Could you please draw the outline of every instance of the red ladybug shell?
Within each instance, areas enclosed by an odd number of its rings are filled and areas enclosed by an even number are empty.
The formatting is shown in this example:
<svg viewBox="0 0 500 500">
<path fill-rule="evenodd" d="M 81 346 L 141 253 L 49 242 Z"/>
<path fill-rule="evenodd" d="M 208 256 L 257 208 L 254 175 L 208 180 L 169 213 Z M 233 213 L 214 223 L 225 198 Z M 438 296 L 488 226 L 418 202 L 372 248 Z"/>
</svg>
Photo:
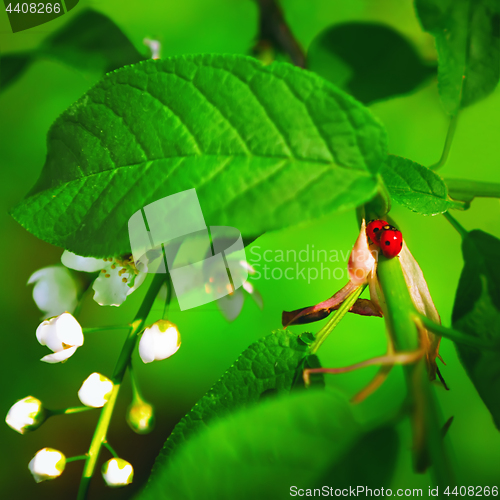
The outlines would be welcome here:
<svg viewBox="0 0 500 500">
<path fill-rule="evenodd" d="M 367 224 L 366 231 L 367 235 L 374 244 L 379 245 L 379 241 L 381 233 L 383 227 L 388 225 L 387 221 L 381 220 L 372 220 Z"/>
<path fill-rule="evenodd" d="M 395 227 L 390 225 L 385 225 L 380 232 L 379 243 L 382 252 L 384 256 L 388 258 L 392 258 L 398 255 L 402 248 L 403 244 L 403 240 L 402 233 L 397 229 Z"/>
</svg>

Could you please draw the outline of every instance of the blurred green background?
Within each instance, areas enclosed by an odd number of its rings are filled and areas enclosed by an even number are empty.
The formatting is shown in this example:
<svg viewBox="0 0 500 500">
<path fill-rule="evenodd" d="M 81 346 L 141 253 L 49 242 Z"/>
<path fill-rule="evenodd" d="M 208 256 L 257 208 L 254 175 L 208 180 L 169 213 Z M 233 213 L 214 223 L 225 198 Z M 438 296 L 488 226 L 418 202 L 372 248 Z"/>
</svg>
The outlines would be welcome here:
<svg viewBox="0 0 500 500">
<path fill-rule="evenodd" d="M 7 213 L 33 185 L 44 163 L 46 132 L 57 116 L 100 78 L 99 74 L 83 73 L 51 61 L 39 60 L 14 84 L 0 95 L 0 199 L 2 283 L 0 297 L 2 327 L 0 412 L 4 415 L 15 401 L 30 394 L 43 400 L 50 407 L 59 408 L 78 404 L 77 392 L 82 381 L 93 371 L 111 374 L 123 341 L 123 331 L 87 334 L 84 346 L 64 365 L 48 365 L 37 361 L 48 352 L 34 338 L 41 314 L 32 301 L 28 278 L 38 268 L 57 262 L 62 252 L 25 232 Z M 250 343 L 280 326 L 281 312 L 323 301 L 345 284 L 343 280 L 260 280 L 253 282 L 265 299 L 263 312 L 249 299 L 237 321 L 228 324 L 213 305 L 180 313 L 174 306 L 169 318 L 179 325 L 184 344 L 173 358 L 145 366 L 137 359 L 136 367 L 145 396 L 157 407 L 157 427 L 151 435 L 138 436 L 129 429 L 123 416 L 132 394 L 127 376 L 112 422 L 109 439 L 121 457 L 133 463 L 136 474 L 133 486 L 122 490 L 106 489 L 99 474 L 92 483 L 91 498 L 129 498 L 145 481 L 156 455 L 174 425 Z M 24 32 L 11 34 L 6 13 L 0 14 L 0 51 L 4 53 L 36 47 L 45 37 L 89 6 L 112 18 L 144 55 L 143 37 L 157 37 L 163 44 L 163 57 L 186 53 L 248 53 L 257 33 L 257 8 L 251 0 L 150 0 L 146 2 L 105 0 L 81 1 L 72 12 L 56 20 Z M 455 417 L 448 435 L 460 484 L 477 486 L 500 485 L 500 435 L 460 364 L 452 343 L 443 339 L 440 353 L 448 365 L 441 370 L 451 390 L 436 388 L 444 418 Z M 27 468 L 28 462 L 39 448 L 51 446 L 70 456 L 86 452 L 99 412 L 52 418 L 38 431 L 21 437 L 3 424 L 0 428 L 0 470 L 2 498 L 74 498 L 83 462 L 70 463 L 60 479 L 36 485 Z M 410 0 L 351 0 L 345 3 L 328 0 L 282 0 L 285 15 L 295 35 L 306 49 L 319 32 L 330 25 L 352 20 L 384 22 L 410 39 L 424 60 L 435 61 L 433 39 L 419 28 Z M 427 165 L 439 159 L 448 122 L 440 103 L 434 79 L 414 93 L 370 106 L 388 130 L 390 152 Z M 396 206 L 391 212 L 423 270 L 444 324 L 448 326 L 462 263 L 459 237 L 442 216 L 423 217 Z M 462 112 L 448 164 L 440 172 L 445 176 L 500 182 L 500 91 Z M 354 212 L 329 217 L 312 225 L 267 234 L 253 243 L 253 254 L 276 249 L 334 249 L 348 252 L 358 234 Z M 384 352 L 386 341 L 381 319 L 347 316 L 319 353 L 323 366 L 343 366 Z M 360 420 L 366 421 L 395 412 L 406 394 L 401 369 L 395 369 L 379 391 L 355 409 Z M 119 308 L 101 308 L 90 299 L 86 301 L 79 319 L 84 326 L 130 322 L 146 290 L 145 285 Z M 500 238 L 500 203 L 493 200 L 476 200 L 469 211 L 456 216 L 467 229 L 479 228 Z M 411 441 L 409 424 L 401 424 L 401 451 L 391 487 L 428 487 L 431 477 L 413 474 L 411 467 Z M 376 367 L 326 379 L 328 384 L 351 396 L 373 376 Z M 269 267 L 295 267 L 295 263 L 272 262 Z M 344 268 L 346 262 L 329 265 Z"/>
</svg>

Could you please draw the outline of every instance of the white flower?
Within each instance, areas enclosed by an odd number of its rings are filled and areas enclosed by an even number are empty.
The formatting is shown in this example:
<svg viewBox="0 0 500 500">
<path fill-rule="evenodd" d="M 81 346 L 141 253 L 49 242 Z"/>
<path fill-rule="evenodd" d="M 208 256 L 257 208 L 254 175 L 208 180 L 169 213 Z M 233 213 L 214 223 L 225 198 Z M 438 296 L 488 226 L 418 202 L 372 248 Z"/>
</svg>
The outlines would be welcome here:
<svg viewBox="0 0 500 500">
<path fill-rule="evenodd" d="M 77 305 L 79 296 L 81 292 L 81 286 L 69 270 L 61 265 L 55 265 L 42 268 L 32 274 L 28 281 L 28 285 L 34 284 L 33 293 L 33 298 L 37 306 L 44 314 L 43 319 L 58 315 L 66 311 L 73 312 Z"/>
<path fill-rule="evenodd" d="M 160 320 L 144 330 L 139 345 L 139 355 L 144 363 L 149 363 L 155 360 L 163 360 L 173 355 L 179 349 L 181 342 L 181 337 L 176 325 L 166 320 Z"/>
<path fill-rule="evenodd" d="M 79 256 L 69 251 L 65 251 L 61 258 L 62 263 L 67 267 L 75 270 L 87 272 L 101 272 L 93 284 L 93 288 L 95 292 L 94 299 L 99 305 L 118 306 L 122 304 L 130 293 L 134 291 L 144 282 L 147 272 L 147 265 L 143 264 L 139 270 L 135 266 L 132 258 L 124 259 L 116 258 L 100 259 Z"/>
<path fill-rule="evenodd" d="M 118 487 L 125 486 L 132 483 L 134 473 L 132 465 L 128 462 L 119 458 L 113 458 L 104 463 L 102 469 L 102 475 L 107 485 L 111 487 Z"/>
<path fill-rule="evenodd" d="M 55 353 L 44 357 L 40 360 L 49 363 L 55 363 L 64 361 L 74 354 L 77 348 L 83 345 L 84 341 L 83 332 L 81 327 L 77 320 L 69 313 L 66 312 L 58 316 L 43 321 L 38 327 L 36 331 L 36 336 L 41 345 L 45 345 Z"/>
<path fill-rule="evenodd" d="M 239 269 L 241 274 L 237 280 L 243 282 L 242 286 L 233 291 L 232 286 L 230 292 L 216 301 L 217 307 L 227 321 L 233 321 L 238 317 L 242 310 L 246 294 L 250 295 L 261 311 L 263 307 L 263 300 L 261 294 L 247 278 L 256 273 L 253 267 L 245 260 L 237 261 L 237 266 L 233 266 L 233 269 Z M 210 276 L 205 285 L 209 291 L 215 278 Z"/>
<path fill-rule="evenodd" d="M 143 38 L 143 43 L 150 49 L 151 53 L 151 59 L 160 59 L 161 48 L 161 44 L 160 41 L 152 39 L 147 38 Z"/>
<path fill-rule="evenodd" d="M 64 470 L 66 463 L 65 455 L 57 450 L 50 448 L 43 448 L 37 452 L 33 458 L 29 463 L 28 467 L 34 478 L 37 483 L 47 480 L 53 479 L 61 475 Z"/>
<path fill-rule="evenodd" d="M 41 401 L 31 396 L 28 396 L 16 402 L 10 409 L 6 417 L 6 423 L 13 429 L 21 434 L 34 430 L 40 426 L 46 420 L 46 413 Z"/>
<path fill-rule="evenodd" d="M 78 396 L 80 400 L 84 405 L 96 408 L 104 406 L 109 399 L 110 396 L 113 389 L 113 382 L 106 377 L 98 373 L 93 373 L 84 381 L 78 393 Z"/>
</svg>

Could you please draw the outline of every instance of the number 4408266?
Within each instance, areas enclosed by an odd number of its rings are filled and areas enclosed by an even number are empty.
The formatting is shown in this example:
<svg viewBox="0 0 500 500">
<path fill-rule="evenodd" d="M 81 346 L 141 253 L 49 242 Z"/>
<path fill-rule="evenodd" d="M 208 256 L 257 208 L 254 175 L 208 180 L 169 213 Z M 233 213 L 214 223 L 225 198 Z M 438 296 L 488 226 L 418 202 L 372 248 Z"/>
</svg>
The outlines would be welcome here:
<svg viewBox="0 0 500 500">
<path fill-rule="evenodd" d="M 6 9 L 7 12 L 12 13 L 12 12 L 19 13 L 32 13 L 30 14 L 39 13 L 49 13 L 47 14 L 55 13 L 57 14 L 61 12 L 61 3 L 55 3 L 54 4 L 48 3 L 17 3 L 13 8 L 10 2 Z"/>
<path fill-rule="evenodd" d="M 449 486 L 445 489 L 444 494 L 450 496 L 450 495 L 459 496 L 498 496 L 498 486 L 488 487 L 490 486 L 475 486 L 477 487 L 471 486 L 467 487 L 463 486 L 459 487 L 455 487 L 452 491 Z"/>
</svg>

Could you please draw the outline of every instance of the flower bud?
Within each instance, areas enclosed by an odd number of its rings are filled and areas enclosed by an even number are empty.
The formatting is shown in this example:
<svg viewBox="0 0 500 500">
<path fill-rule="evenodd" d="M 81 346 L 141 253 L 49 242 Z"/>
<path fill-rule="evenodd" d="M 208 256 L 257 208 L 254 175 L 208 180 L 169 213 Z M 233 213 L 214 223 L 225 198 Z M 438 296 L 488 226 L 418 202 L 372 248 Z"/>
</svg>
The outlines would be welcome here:
<svg viewBox="0 0 500 500">
<path fill-rule="evenodd" d="M 134 401 L 128 408 L 126 418 L 128 424 L 132 430 L 138 434 L 146 434 L 152 431 L 155 423 L 154 408 L 152 405 L 143 401 Z"/>
<path fill-rule="evenodd" d="M 62 362 L 72 356 L 78 347 L 83 345 L 84 341 L 83 332 L 81 327 L 77 320 L 69 313 L 67 312 L 44 321 L 39 325 L 36 331 L 36 336 L 41 345 L 45 345 L 55 353 L 42 357 L 41 361 L 52 363 Z"/>
<path fill-rule="evenodd" d="M 181 338 L 176 325 L 166 320 L 160 320 L 144 330 L 139 345 L 139 355 L 144 363 L 149 363 L 155 360 L 163 360 L 173 355 L 179 349 L 181 342 Z"/>
<path fill-rule="evenodd" d="M 16 402 L 10 409 L 6 417 L 6 423 L 13 429 L 21 434 L 37 429 L 47 418 L 47 414 L 40 400 L 31 396 L 29 396 Z"/>
<path fill-rule="evenodd" d="M 103 407 L 110 398 L 113 387 L 113 382 L 106 377 L 98 373 L 93 373 L 84 381 L 78 393 L 78 396 L 80 400 L 84 405 L 96 408 Z"/>
<path fill-rule="evenodd" d="M 134 473 L 132 465 L 128 462 L 119 458 L 113 458 L 104 463 L 102 469 L 102 475 L 107 485 L 111 487 L 118 487 L 125 486 L 132 483 Z"/>
<path fill-rule="evenodd" d="M 363 219 L 359 235 L 351 252 L 348 264 L 348 269 L 350 281 L 357 286 L 367 283 L 370 274 L 374 275 L 375 273 L 377 261 L 373 255 L 372 251 L 369 247 L 366 232 L 365 220 Z"/>
<path fill-rule="evenodd" d="M 37 452 L 33 458 L 29 463 L 28 467 L 34 478 L 37 483 L 47 480 L 54 479 L 63 473 L 66 463 L 66 458 L 60 451 L 50 448 L 43 448 Z"/>
</svg>

